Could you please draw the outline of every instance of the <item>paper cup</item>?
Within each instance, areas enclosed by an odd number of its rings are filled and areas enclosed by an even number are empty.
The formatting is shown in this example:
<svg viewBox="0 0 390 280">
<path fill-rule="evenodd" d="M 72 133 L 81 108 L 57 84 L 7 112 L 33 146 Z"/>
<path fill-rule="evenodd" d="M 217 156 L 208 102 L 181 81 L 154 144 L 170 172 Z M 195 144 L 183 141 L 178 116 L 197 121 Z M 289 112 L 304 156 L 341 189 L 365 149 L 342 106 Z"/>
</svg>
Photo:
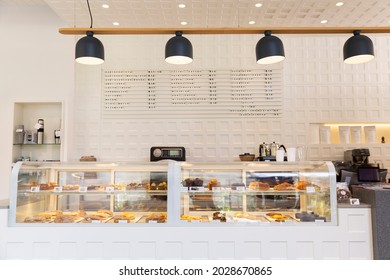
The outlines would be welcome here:
<svg viewBox="0 0 390 280">
<path fill-rule="evenodd" d="M 295 162 L 296 160 L 296 149 L 295 147 L 293 148 L 289 148 L 285 149 L 287 150 L 287 161 L 291 162 Z"/>
<path fill-rule="evenodd" d="M 284 157 L 285 153 L 284 150 L 277 150 L 276 153 L 276 161 L 278 162 L 282 162 L 284 161 Z"/>
</svg>

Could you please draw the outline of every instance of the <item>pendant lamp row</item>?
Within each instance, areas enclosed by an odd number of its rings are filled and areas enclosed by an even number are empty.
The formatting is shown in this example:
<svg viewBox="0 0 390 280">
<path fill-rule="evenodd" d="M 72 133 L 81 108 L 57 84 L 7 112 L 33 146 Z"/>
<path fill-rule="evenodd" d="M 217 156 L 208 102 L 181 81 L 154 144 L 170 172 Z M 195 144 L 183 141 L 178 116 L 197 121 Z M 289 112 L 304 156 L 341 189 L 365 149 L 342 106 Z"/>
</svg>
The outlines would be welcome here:
<svg viewBox="0 0 390 280">
<path fill-rule="evenodd" d="M 94 37 L 94 33 L 92 30 L 93 20 L 89 0 L 87 0 L 88 9 L 91 21 L 90 30 L 86 30 L 86 36 L 77 41 L 75 53 L 76 62 L 83 64 L 96 65 L 104 63 L 104 47 L 100 40 Z M 370 38 L 360 34 L 361 30 L 353 30 L 354 36 L 350 37 L 345 43 L 343 48 L 344 60 L 345 64 L 356 64 L 368 62 L 374 59 L 374 49 L 373 44 Z M 264 37 L 259 40 L 255 47 L 256 60 L 258 64 L 271 64 L 283 61 L 285 57 L 283 42 L 277 37 L 273 35 L 271 30 L 265 30 Z M 165 47 L 165 61 L 168 63 L 181 65 L 193 62 L 193 48 L 191 42 L 186 38 L 182 36 L 183 31 L 176 31 L 175 36 L 168 40 Z M 294 33 L 291 29 L 288 33 Z M 224 33 L 226 34 L 226 29 Z"/>
</svg>

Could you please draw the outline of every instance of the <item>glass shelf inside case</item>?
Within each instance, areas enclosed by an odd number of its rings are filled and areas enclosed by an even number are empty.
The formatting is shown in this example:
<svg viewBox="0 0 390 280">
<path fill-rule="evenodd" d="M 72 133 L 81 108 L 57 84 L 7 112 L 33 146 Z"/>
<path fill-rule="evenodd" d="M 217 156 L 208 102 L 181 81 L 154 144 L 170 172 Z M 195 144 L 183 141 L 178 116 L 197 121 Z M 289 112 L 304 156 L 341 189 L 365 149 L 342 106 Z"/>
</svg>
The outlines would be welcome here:
<svg viewBox="0 0 390 280">
<path fill-rule="evenodd" d="M 310 222 L 325 224 L 334 224 L 336 220 L 336 202 L 335 197 L 336 179 L 333 164 L 325 162 L 292 163 L 266 163 L 209 164 L 182 164 L 181 200 L 181 211 L 180 216 L 182 222 L 213 222 L 242 223 L 297 224 Z"/>
<path fill-rule="evenodd" d="M 167 219 L 167 165 L 161 164 L 107 164 L 87 162 L 79 163 L 64 163 L 20 162 L 15 165 L 12 176 L 16 178 L 14 187 L 16 191 L 15 200 L 11 199 L 10 204 L 10 218 L 11 224 L 61 224 L 65 223 L 78 224 L 107 224 L 124 223 L 131 224 L 154 223 L 165 223 Z"/>
</svg>

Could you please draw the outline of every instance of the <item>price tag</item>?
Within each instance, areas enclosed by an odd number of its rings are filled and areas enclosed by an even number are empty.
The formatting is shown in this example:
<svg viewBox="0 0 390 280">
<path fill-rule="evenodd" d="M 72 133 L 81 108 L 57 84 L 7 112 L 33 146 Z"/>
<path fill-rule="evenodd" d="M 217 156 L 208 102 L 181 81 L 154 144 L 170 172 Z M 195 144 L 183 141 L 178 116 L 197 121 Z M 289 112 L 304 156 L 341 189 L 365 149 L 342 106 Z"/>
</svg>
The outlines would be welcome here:
<svg viewBox="0 0 390 280">
<path fill-rule="evenodd" d="M 360 205 L 360 200 L 357 198 L 350 198 L 350 205 Z"/>
<path fill-rule="evenodd" d="M 245 186 L 240 186 L 242 187 L 236 187 L 236 191 L 243 192 L 245 192 L 246 189 Z"/>
<path fill-rule="evenodd" d="M 80 187 L 79 190 L 79 192 L 87 192 L 87 187 Z"/>
<path fill-rule="evenodd" d="M 309 187 L 306 187 L 306 192 L 309 193 L 315 193 L 316 191 L 315 187 L 311 186 L 307 186 Z"/>
<path fill-rule="evenodd" d="M 205 188 L 202 186 L 200 187 L 190 187 L 189 191 L 192 192 L 204 192 Z"/>
<path fill-rule="evenodd" d="M 315 221 L 314 219 L 315 223 L 322 223 L 326 222 L 322 219 L 315 219 Z"/>
<path fill-rule="evenodd" d="M 236 221 L 233 219 L 227 219 L 227 223 L 234 223 Z"/>
<path fill-rule="evenodd" d="M 188 188 L 186 187 L 181 187 L 180 190 L 180 192 L 185 193 L 189 192 L 188 191 Z"/>
<path fill-rule="evenodd" d="M 212 192 L 221 192 L 221 187 L 213 187 L 212 190 Z"/>
<path fill-rule="evenodd" d="M 111 193 L 109 192 L 114 192 L 114 187 L 106 187 L 106 192 Z"/>
<path fill-rule="evenodd" d="M 101 223 L 101 221 L 99 220 L 92 220 L 91 223 Z"/>
<path fill-rule="evenodd" d="M 157 224 L 157 220 L 149 220 L 148 223 Z"/>
<path fill-rule="evenodd" d="M 40 192 L 40 187 L 38 186 L 32 186 L 31 188 L 31 192 Z"/>
<path fill-rule="evenodd" d="M 220 223 L 220 221 L 218 220 L 213 220 L 210 222 L 215 223 Z"/>
<path fill-rule="evenodd" d="M 62 187 L 54 187 L 53 192 L 62 192 Z"/>
<path fill-rule="evenodd" d="M 202 221 L 198 220 L 191 220 L 191 223 L 200 223 Z"/>
<path fill-rule="evenodd" d="M 129 222 L 126 220 L 118 220 L 117 222 L 121 224 L 124 224 Z"/>
</svg>

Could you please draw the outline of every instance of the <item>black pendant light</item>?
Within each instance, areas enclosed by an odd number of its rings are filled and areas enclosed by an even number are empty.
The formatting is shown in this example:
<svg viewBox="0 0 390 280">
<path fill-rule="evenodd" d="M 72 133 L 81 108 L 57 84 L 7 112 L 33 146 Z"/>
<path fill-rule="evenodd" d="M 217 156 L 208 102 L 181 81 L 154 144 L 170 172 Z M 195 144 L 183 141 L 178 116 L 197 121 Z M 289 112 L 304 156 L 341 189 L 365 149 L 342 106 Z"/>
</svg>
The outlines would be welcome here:
<svg viewBox="0 0 390 280">
<path fill-rule="evenodd" d="M 166 44 L 165 49 L 165 61 L 172 64 L 187 64 L 192 62 L 193 60 L 193 50 L 191 42 L 186 38 L 182 36 L 182 32 L 180 31 L 176 31 L 176 36 L 171 38 Z"/>
<path fill-rule="evenodd" d="M 75 56 L 76 62 L 83 64 L 94 65 L 102 64 L 104 61 L 104 47 L 100 40 L 92 36 L 95 34 L 91 31 L 87 31 L 86 36 L 82 38 L 77 42 L 75 52 Z M 92 28 L 93 22 L 92 14 L 90 8 L 89 1 L 87 0 L 88 9 L 90 14 L 91 22 L 90 28 Z"/>
<path fill-rule="evenodd" d="M 259 40 L 256 46 L 256 59 L 258 64 L 271 64 L 279 62 L 285 59 L 284 47 L 282 41 L 278 37 L 271 35 L 272 31 L 268 30 L 264 32 L 265 36 Z"/>
<path fill-rule="evenodd" d="M 360 35 L 361 30 L 356 30 L 353 32 L 354 36 L 350 37 L 345 43 L 343 48 L 344 58 L 344 62 L 347 64 L 355 64 L 364 63 L 370 61 L 374 58 L 374 49 L 373 44 L 370 38 L 364 35 Z"/>
</svg>

